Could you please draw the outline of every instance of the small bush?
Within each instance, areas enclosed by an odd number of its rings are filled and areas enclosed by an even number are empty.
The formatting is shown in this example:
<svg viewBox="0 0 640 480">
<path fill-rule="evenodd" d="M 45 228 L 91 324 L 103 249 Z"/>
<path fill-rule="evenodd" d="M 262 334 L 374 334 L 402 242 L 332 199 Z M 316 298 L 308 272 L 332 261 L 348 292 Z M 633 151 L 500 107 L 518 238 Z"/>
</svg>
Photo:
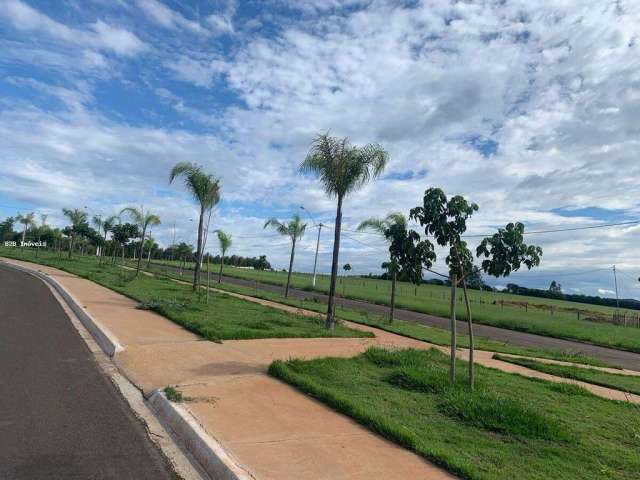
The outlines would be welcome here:
<svg viewBox="0 0 640 480">
<path fill-rule="evenodd" d="M 484 391 L 479 391 L 472 393 L 457 390 L 449 392 L 437 406 L 439 411 L 446 416 L 457 419 L 469 425 L 499 433 L 511 434 L 526 437 L 534 437 L 555 440 L 570 440 L 569 436 L 555 421 L 514 399 Z"/>
<path fill-rule="evenodd" d="M 163 391 L 168 400 L 177 403 L 179 403 L 183 401 L 183 396 L 181 392 L 175 388 L 171 386 L 166 386 Z"/>
</svg>

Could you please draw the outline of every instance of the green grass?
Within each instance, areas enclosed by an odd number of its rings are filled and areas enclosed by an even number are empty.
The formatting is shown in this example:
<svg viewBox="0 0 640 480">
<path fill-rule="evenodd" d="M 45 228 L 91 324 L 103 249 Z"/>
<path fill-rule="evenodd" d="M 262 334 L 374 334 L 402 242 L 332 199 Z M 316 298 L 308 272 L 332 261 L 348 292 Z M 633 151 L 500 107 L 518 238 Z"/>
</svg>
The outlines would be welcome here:
<svg viewBox="0 0 640 480">
<path fill-rule="evenodd" d="M 236 339 L 316 337 L 359 337 L 374 336 L 369 333 L 351 329 L 339 324 L 333 332 L 327 331 L 320 320 L 292 314 L 222 294 L 210 293 L 208 305 L 205 295 L 193 293 L 189 285 L 180 284 L 164 277 L 153 277 L 141 274 L 135 279 L 134 272 L 109 264 L 98 265 L 97 257 L 58 258 L 54 253 L 41 251 L 37 260 L 32 251 L 6 248 L 0 251 L 0 255 L 12 258 L 30 261 L 58 268 L 88 279 L 118 292 L 140 302 L 139 308 L 153 310 L 193 332 L 209 340 L 216 341 Z"/>
<path fill-rule="evenodd" d="M 624 375 L 605 372 L 595 369 L 544 363 L 526 358 L 516 358 L 498 354 L 494 354 L 493 358 L 503 361 L 519 365 L 535 370 L 557 376 L 581 381 L 640 395 L 640 377 L 636 376 Z"/>
<path fill-rule="evenodd" d="M 629 351 L 640 352 L 640 328 L 620 326 L 606 323 L 584 320 L 602 315 L 610 315 L 616 310 L 609 307 L 533 297 L 521 296 L 498 292 L 484 292 L 469 290 L 474 322 L 503 328 L 553 337 L 580 341 Z M 445 317 L 449 315 L 450 291 L 448 287 L 424 284 L 417 287 L 401 281 L 397 290 L 397 307 L 424 313 Z M 337 293 L 343 297 L 363 300 L 382 305 L 388 305 L 390 294 L 390 281 L 349 276 L 339 278 Z M 285 285 L 287 273 L 275 271 L 261 271 L 225 266 L 224 275 L 276 285 Z M 292 286 L 311 291 L 311 275 L 293 272 L 292 277 Z M 329 276 L 318 275 L 315 290 L 325 293 L 329 291 Z M 460 294 L 459 299 L 460 319 L 465 317 L 463 300 Z M 636 315 L 638 311 L 620 310 Z M 162 264 L 176 264 L 176 262 L 162 261 Z M 213 271 L 217 271 L 217 266 L 212 266 Z M 187 276 L 191 271 L 185 270 Z"/>
<path fill-rule="evenodd" d="M 170 386 L 168 386 L 163 389 L 167 399 L 172 402 L 179 403 L 183 402 L 183 396 L 181 392 L 177 388 Z"/>
<path fill-rule="evenodd" d="M 326 358 L 308 361 L 295 360 L 274 362 L 269 369 L 270 374 L 285 381 L 383 436 L 444 467 L 463 478 L 518 480 L 559 478 L 566 479 L 636 479 L 640 468 L 640 411 L 636 405 L 602 399 L 574 385 L 559 385 L 477 366 L 478 385 L 473 394 L 464 389 L 465 363 L 460 361 L 456 386 L 448 385 L 448 357 L 435 350 L 426 351 L 406 350 L 390 352 L 378 349 L 371 349 L 359 356 L 349 359 Z"/>
</svg>

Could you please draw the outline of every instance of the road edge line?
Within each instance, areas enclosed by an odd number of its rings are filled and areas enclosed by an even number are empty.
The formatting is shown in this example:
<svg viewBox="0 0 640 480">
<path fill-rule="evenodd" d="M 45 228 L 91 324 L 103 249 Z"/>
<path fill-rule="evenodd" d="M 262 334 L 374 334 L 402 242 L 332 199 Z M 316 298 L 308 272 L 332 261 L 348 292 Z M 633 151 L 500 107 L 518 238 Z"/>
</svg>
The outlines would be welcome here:
<svg viewBox="0 0 640 480">
<path fill-rule="evenodd" d="M 104 326 L 87 312 L 69 291 L 50 275 L 43 272 L 10 262 L 3 261 L 2 263 L 10 267 L 35 276 L 52 286 L 62 297 L 76 315 L 83 325 L 91 334 L 94 339 L 107 356 L 113 358 L 118 353 L 123 351 L 124 348 L 114 335 Z"/>
<path fill-rule="evenodd" d="M 169 401 L 161 390 L 155 390 L 147 400 L 160 420 L 165 426 L 170 428 L 183 443 L 183 447 L 191 454 L 205 471 L 213 478 L 224 480 L 255 480 L 256 478 L 234 460 L 218 441 L 206 432 L 186 408 L 178 404 Z"/>
</svg>

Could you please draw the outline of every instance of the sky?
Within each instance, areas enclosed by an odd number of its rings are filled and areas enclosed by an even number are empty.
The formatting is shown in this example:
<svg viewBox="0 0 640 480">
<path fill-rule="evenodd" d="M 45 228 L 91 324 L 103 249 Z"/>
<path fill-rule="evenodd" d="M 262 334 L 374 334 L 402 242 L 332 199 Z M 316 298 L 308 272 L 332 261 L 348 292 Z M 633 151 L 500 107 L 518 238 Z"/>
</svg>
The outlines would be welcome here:
<svg viewBox="0 0 640 480">
<path fill-rule="evenodd" d="M 530 232 L 640 220 L 640 2 L 628 0 L 488 0 L 450 1 L 271 0 L 251 1 L 217 0 L 0 0 L 0 218 L 30 211 L 48 215 L 51 225 L 65 226 L 61 208 L 85 208 L 90 215 L 111 215 L 132 204 L 159 214 L 163 223 L 151 233 L 164 247 L 174 240 L 194 243 L 197 208 L 180 183 L 168 184 L 169 169 L 178 161 L 196 162 L 220 179 L 222 196 L 210 228 L 221 228 L 234 236 L 230 254 L 255 256 L 263 254 L 279 269 L 288 263 L 289 241 L 262 227 L 271 216 L 284 220 L 299 212 L 310 224 L 296 254 L 295 270 L 312 269 L 317 231 L 313 222 L 323 222 L 318 270 L 329 272 L 336 201 L 326 196 L 316 178 L 300 175 L 298 169 L 316 135 L 327 132 L 361 146 L 375 141 L 389 152 L 390 160 L 383 175 L 346 199 L 340 264 L 350 263 L 355 274 L 377 273 L 387 254 L 383 239 L 371 233 L 355 233 L 359 221 L 418 206 L 426 188 L 440 187 L 449 195 L 461 194 L 481 207 L 469 222 L 469 235 L 489 234 L 510 221 L 522 221 Z M 618 266 L 621 297 L 640 297 L 640 225 L 528 235 L 526 240 L 544 248 L 541 267 L 489 282 L 500 287 L 509 282 L 546 289 L 553 278 L 568 292 L 613 296 L 612 264 Z M 445 272 L 442 254 L 434 268 Z M 213 242 L 207 250 L 218 253 Z"/>
</svg>

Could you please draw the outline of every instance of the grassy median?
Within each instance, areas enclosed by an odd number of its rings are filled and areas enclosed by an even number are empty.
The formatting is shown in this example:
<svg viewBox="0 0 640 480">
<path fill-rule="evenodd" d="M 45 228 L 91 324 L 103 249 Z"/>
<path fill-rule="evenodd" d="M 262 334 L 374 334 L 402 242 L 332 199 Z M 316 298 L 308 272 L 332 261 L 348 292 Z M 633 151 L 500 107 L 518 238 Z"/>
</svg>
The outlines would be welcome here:
<svg viewBox="0 0 640 480">
<path fill-rule="evenodd" d="M 15 249 L 2 249 L 0 255 L 12 258 L 30 261 L 58 268 L 88 279 L 129 297 L 139 302 L 139 308 L 153 310 L 193 332 L 209 340 L 216 341 L 239 339 L 316 337 L 361 337 L 374 336 L 370 333 L 351 329 L 339 324 L 332 333 L 327 331 L 320 320 L 292 314 L 222 294 L 210 293 L 207 304 L 206 295 L 194 293 L 189 285 L 179 284 L 167 278 L 150 276 L 141 274 L 136 277 L 134 272 L 106 262 L 99 266 L 97 257 L 79 257 L 68 259 L 49 252 L 40 252 L 37 259 L 32 251 Z"/>
<path fill-rule="evenodd" d="M 295 360 L 274 362 L 269 369 L 270 374 L 283 380 L 378 433 L 465 478 L 518 480 L 559 478 L 566 479 L 636 479 L 640 468 L 640 411 L 636 405 L 602 399 L 576 386 L 531 379 L 477 366 L 478 385 L 474 393 L 467 392 L 464 386 L 465 362 L 459 362 L 457 385 L 451 388 L 448 381 L 448 358 L 438 351 L 401 350 L 392 352 L 374 348 L 352 359 L 329 358 L 307 361 Z"/>
<path fill-rule="evenodd" d="M 615 374 L 601 371 L 596 369 L 571 366 L 545 363 L 526 358 L 517 358 L 498 354 L 494 354 L 493 358 L 503 361 L 508 362 L 535 370 L 557 376 L 581 381 L 640 395 L 640 376 Z"/>
</svg>

